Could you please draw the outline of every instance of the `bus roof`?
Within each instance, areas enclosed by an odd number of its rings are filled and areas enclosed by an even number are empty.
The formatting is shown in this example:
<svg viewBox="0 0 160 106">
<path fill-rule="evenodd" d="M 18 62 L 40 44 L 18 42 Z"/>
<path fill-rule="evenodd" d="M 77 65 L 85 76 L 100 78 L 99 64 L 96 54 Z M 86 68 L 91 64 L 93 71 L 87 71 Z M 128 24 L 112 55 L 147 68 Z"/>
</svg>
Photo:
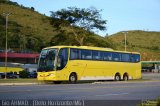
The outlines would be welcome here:
<svg viewBox="0 0 160 106">
<path fill-rule="evenodd" d="M 121 51 L 114 50 L 111 48 L 95 47 L 89 46 L 53 46 L 44 48 L 45 49 L 58 48 L 72 48 L 83 49 L 94 50 L 107 51 L 111 51 L 124 53 L 128 53 L 141 54 L 137 52 L 135 52 Z"/>
</svg>

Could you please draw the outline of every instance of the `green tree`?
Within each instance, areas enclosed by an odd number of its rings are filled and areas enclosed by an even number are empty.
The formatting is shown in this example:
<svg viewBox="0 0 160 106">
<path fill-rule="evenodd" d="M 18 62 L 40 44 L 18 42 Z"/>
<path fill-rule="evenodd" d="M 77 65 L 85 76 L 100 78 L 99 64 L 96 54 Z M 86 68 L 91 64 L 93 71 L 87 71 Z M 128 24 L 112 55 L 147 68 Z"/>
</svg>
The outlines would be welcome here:
<svg viewBox="0 0 160 106">
<path fill-rule="evenodd" d="M 84 39 L 92 32 L 96 30 L 106 30 L 106 25 L 105 27 L 106 21 L 107 20 L 102 20 L 100 14 L 101 10 L 96 10 L 98 9 L 91 7 L 93 8 L 86 8 L 88 9 L 82 8 L 82 9 L 74 7 L 69 7 L 66 9 L 62 9 L 58 11 L 54 12 L 53 11 L 51 12 L 52 22 L 53 26 L 57 28 L 57 31 L 58 29 L 60 33 L 64 32 L 68 34 L 66 35 L 73 35 L 76 42 L 77 40 L 79 46 L 84 44 Z"/>
<path fill-rule="evenodd" d="M 51 39 L 50 44 L 50 45 L 54 46 L 55 45 L 77 45 L 77 42 L 75 42 L 74 38 L 69 35 L 68 36 L 63 33 L 61 33 L 56 35 Z"/>
<path fill-rule="evenodd" d="M 30 10 L 35 11 L 35 8 L 33 7 L 30 8 L 32 9 Z"/>
<path fill-rule="evenodd" d="M 30 36 L 27 36 L 26 41 L 27 42 L 23 42 L 27 44 L 25 45 L 27 49 L 37 51 L 39 51 L 41 44 L 43 43 L 41 39 L 33 36 L 34 35 Z"/>
</svg>

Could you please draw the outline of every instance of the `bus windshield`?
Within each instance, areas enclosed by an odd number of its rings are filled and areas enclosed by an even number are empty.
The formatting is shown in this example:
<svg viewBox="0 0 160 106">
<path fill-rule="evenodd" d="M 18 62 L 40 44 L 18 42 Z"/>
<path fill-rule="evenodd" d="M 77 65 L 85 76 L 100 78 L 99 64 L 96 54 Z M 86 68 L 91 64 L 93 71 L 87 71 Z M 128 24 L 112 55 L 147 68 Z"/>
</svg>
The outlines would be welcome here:
<svg viewBox="0 0 160 106">
<path fill-rule="evenodd" d="M 42 50 L 40 56 L 38 66 L 38 70 L 36 71 L 42 72 L 53 71 L 55 69 L 56 65 L 56 55 L 58 51 L 58 49 L 44 49 L 46 50 Z"/>
</svg>

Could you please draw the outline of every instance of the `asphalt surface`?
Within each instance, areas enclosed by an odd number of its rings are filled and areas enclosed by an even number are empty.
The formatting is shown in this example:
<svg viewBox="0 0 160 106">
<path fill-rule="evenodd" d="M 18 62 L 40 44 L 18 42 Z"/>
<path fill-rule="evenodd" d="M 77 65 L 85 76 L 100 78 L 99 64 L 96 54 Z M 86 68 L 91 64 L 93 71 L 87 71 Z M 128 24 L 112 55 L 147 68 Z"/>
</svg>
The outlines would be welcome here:
<svg viewBox="0 0 160 106">
<path fill-rule="evenodd" d="M 151 80 L 149 81 L 134 81 L 129 82 L 121 81 L 117 82 L 113 81 L 99 82 L 91 83 L 71 84 L 61 84 L 57 85 L 53 84 L 29 85 L 20 85 L 16 86 L 14 85 L 0 86 L 0 100 L 50 100 L 94 100 L 94 102 L 89 102 L 90 106 L 92 105 L 96 106 L 99 105 L 106 106 L 106 104 L 95 104 L 98 103 L 102 103 L 108 101 L 115 103 L 121 102 L 121 100 L 126 100 L 126 101 L 130 103 L 129 106 L 134 106 L 135 104 L 130 102 L 136 102 L 136 104 L 146 100 L 152 100 L 157 99 L 160 95 L 160 80 Z M 82 106 L 88 106 L 83 104 Z M 100 100 L 104 100 L 103 102 Z"/>
<path fill-rule="evenodd" d="M 46 99 L 65 100 L 81 99 L 88 100 L 137 100 L 154 99 L 160 96 L 160 81 L 140 82 L 127 82 L 119 81 L 121 82 L 108 81 L 110 82 L 99 83 L 95 83 L 77 84 L 70 84 L 50 85 L 30 85 L 24 86 L 26 85 L 20 86 L 0 86 L 0 99 Z"/>
<path fill-rule="evenodd" d="M 160 96 L 160 82 L 158 81 L 152 81 L 150 82 L 107 82 L 98 84 L 98 83 L 92 84 L 94 83 L 80 84 L 70 84 L 50 85 L 30 85 L 24 86 L 26 85 L 20 86 L 1 86 L 0 89 L 0 99 L 47 99 L 66 100 L 80 99 L 89 100 L 137 100 L 154 99 Z"/>
</svg>

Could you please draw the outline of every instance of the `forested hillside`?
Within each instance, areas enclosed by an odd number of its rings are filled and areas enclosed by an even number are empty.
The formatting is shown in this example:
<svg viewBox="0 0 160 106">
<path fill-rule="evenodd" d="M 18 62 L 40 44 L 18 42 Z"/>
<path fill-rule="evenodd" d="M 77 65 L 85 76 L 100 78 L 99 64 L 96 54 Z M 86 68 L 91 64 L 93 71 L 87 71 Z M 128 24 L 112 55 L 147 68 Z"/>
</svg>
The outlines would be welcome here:
<svg viewBox="0 0 160 106">
<path fill-rule="evenodd" d="M 160 60 L 160 32 L 156 32 L 142 31 L 128 31 L 128 33 L 126 33 L 127 43 L 127 50 L 130 51 L 135 51 L 140 52 L 142 56 L 142 60 L 153 60 L 151 61 L 156 60 L 154 61 L 159 60 Z M 124 48 L 125 34 L 122 32 L 118 32 L 120 33 L 117 33 L 109 37 L 114 43 L 116 45 L 116 49 L 120 50 L 124 50 Z"/>
<path fill-rule="evenodd" d="M 69 33 L 65 33 L 61 31 L 56 30 L 55 23 L 55 19 L 50 17 L 46 16 L 43 14 L 38 13 L 34 7 L 25 7 L 16 3 L 17 2 L 12 2 L 8 0 L 1 0 L 0 3 L 0 48 L 2 51 L 5 47 L 5 35 L 6 37 L 5 28 L 6 22 L 4 13 L 11 13 L 8 18 L 8 48 L 15 50 L 13 51 L 29 50 L 35 52 L 40 52 L 40 50 L 44 47 L 48 46 L 61 45 L 79 45 L 77 41 L 75 40 L 73 35 Z M 142 55 L 142 60 L 160 60 L 160 32 L 138 31 L 128 31 L 127 36 L 127 51 L 136 51 L 141 53 Z M 83 30 L 83 28 L 78 28 L 78 30 L 82 33 L 83 31 L 88 35 L 84 38 L 83 45 L 88 46 L 94 46 L 101 47 L 112 48 L 116 50 L 124 50 L 124 33 L 120 32 L 112 35 L 103 37 L 99 35 L 97 35 L 92 32 L 86 33 L 86 30 Z M 72 26 L 68 27 L 66 28 L 71 28 Z M 65 30 L 69 30 L 71 29 L 67 29 Z"/>
<path fill-rule="evenodd" d="M 41 50 L 42 47 L 58 45 L 78 45 L 73 38 L 73 37 L 55 30 L 55 28 L 53 25 L 53 18 L 46 16 L 35 11 L 34 7 L 25 7 L 16 3 L 17 2 L 12 2 L 8 0 L 3 0 L 1 1 L 0 2 L 0 37 L 0 48 L 3 49 L 5 48 L 5 15 L 2 14 L 5 13 L 11 13 L 8 18 L 8 48 L 11 48 L 15 50 L 22 50 L 26 49 L 31 50 L 36 52 Z M 95 33 L 90 33 L 90 35 L 85 38 L 84 41 L 85 42 L 84 45 L 97 46 L 103 47 L 110 46 L 111 48 L 112 44 L 109 44 L 109 41 L 105 41 L 102 37 L 99 36 L 94 34 Z"/>
</svg>

